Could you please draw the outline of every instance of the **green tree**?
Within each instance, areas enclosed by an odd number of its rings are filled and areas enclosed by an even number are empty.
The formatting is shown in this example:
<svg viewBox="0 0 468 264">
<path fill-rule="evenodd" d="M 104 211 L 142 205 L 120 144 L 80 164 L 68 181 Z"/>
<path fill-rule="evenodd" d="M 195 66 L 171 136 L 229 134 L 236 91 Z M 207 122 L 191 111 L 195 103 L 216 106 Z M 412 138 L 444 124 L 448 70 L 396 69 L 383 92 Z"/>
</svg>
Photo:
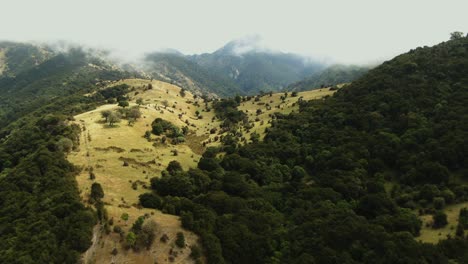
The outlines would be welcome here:
<svg viewBox="0 0 468 264">
<path fill-rule="evenodd" d="M 437 211 L 433 216 L 433 227 L 437 229 L 446 226 L 448 223 L 447 219 L 447 215 L 442 211 Z"/>
<path fill-rule="evenodd" d="M 90 197 L 95 201 L 100 201 L 104 196 L 104 192 L 100 184 L 96 182 L 92 184 L 91 188 L 91 192 Z"/>
<path fill-rule="evenodd" d="M 105 122 L 107 123 L 108 121 L 108 117 L 111 115 L 112 111 L 110 110 L 103 110 L 102 112 L 101 110 L 101 115 L 104 119 L 105 117 Z"/>
<path fill-rule="evenodd" d="M 130 230 L 127 234 L 126 238 L 126 242 L 128 246 L 132 247 L 136 245 L 135 244 L 137 240 L 137 235 L 131 231 Z"/>
<path fill-rule="evenodd" d="M 129 214 L 127 213 L 122 213 L 121 218 L 121 219 L 125 221 L 125 225 L 127 225 L 127 221 L 129 220 Z"/>
<path fill-rule="evenodd" d="M 116 122 L 117 123 L 120 122 L 121 118 L 120 114 L 117 112 L 112 112 L 108 117 L 109 126 L 114 126 Z"/>
<path fill-rule="evenodd" d="M 453 40 L 459 39 L 463 38 L 463 32 L 457 31 L 450 33 L 450 39 Z"/>
<path fill-rule="evenodd" d="M 119 106 L 123 108 L 127 107 L 129 106 L 129 102 L 126 100 L 122 100 L 118 102 L 118 106 Z"/>
<path fill-rule="evenodd" d="M 184 248 L 185 246 L 185 237 L 183 233 L 182 232 L 178 232 L 176 238 L 175 244 L 180 248 Z"/>
</svg>

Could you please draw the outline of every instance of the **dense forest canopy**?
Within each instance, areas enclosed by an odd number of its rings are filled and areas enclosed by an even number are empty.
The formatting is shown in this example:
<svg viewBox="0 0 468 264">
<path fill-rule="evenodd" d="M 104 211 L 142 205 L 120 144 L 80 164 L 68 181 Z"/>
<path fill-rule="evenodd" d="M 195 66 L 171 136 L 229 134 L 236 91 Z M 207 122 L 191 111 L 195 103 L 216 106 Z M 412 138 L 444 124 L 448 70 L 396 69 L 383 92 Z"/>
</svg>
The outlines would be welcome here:
<svg viewBox="0 0 468 264">
<path fill-rule="evenodd" d="M 168 169 L 161 178 L 152 179 L 153 192 L 140 196 L 141 205 L 181 215 L 183 226 L 201 235 L 208 263 L 468 263 L 468 243 L 463 231 L 466 226 L 459 224 L 461 232 L 434 245 L 415 241 L 422 227 L 417 214 L 434 214 L 434 229 L 444 225 L 443 205 L 468 201 L 467 157 L 468 115 L 468 37 L 458 37 L 433 47 L 418 48 L 384 63 L 326 100 L 302 102 L 300 112 L 288 116 L 278 115 L 263 142 L 239 146 L 234 133 L 221 148 L 209 148 L 195 169 L 187 171 Z"/>
</svg>

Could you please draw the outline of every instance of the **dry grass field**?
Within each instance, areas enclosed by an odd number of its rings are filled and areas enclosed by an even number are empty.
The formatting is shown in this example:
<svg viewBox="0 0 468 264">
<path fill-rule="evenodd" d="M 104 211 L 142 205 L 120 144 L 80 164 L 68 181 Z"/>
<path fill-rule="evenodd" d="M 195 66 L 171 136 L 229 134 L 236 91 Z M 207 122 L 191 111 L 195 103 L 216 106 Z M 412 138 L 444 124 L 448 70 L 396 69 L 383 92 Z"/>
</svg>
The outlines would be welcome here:
<svg viewBox="0 0 468 264">
<path fill-rule="evenodd" d="M 447 206 L 444 210 L 447 216 L 448 225 L 442 228 L 438 229 L 434 229 L 431 227 L 432 219 L 432 215 L 424 215 L 419 218 L 423 221 L 423 225 L 421 229 L 420 235 L 416 240 L 423 242 L 436 244 L 439 240 L 444 239 L 449 235 L 453 237 L 455 236 L 456 229 L 458 222 L 458 218 L 460 209 L 464 208 L 468 208 L 468 202 L 457 204 Z"/>
<path fill-rule="evenodd" d="M 185 169 L 196 166 L 205 148 L 202 143 L 212 139 L 206 146 L 220 144 L 214 139 L 219 133 L 209 134 L 212 128 L 218 128 L 221 122 L 214 119 L 214 110 L 206 112 L 206 106 L 212 108 L 210 104 L 206 105 L 201 98 L 195 98 L 190 92 L 186 92 L 184 97 L 181 96 L 181 88 L 164 82 L 139 79 L 126 79 L 112 84 L 112 86 L 124 83 L 129 85 L 132 91 L 128 95 L 130 99 L 130 106 L 136 106 L 136 100 L 140 98 L 143 102 L 140 106 L 142 117 L 131 125 L 125 119 L 111 127 L 106 123 L 100 113 L 104 110 L 115 110 L 119 108 L 116 104 L 103 105 L 94 110 L 75 116 L 75 121 L 82 129 L 79 150 L 69 154 L 68 159 L 74 164 L 82 168 L 77 180 L 84 204 L 89 198 L 91 184 L 96 181 L 102 185 L 105 195 L 103 200 L 110 219 L 114 218 L 114 225 L 120 225 L 126 233 L 138 217 L 147 214 L 159 225 L 158 232 L 155 242 L 150 250 L 138 252 L 123 249 L 119 240 L 119 235 L 115 233 L 107 235 L 96 226 L 93 246 L 85 253 L 83 258 L 86 263 L 192 263 L 189 247 L 179 250 L 173 245 L 177 232 L 184 232 L 188 246 L 197 244 L 197 236 L 183 229 L 177 216 L 164 214 L 156 210 L 138 208 L 138 195 L 149 191 L 151 177 L 160 177 L 160 172 L 165 169 L 170 161 L 175 160 L 179 161 Z M 239 109 L 245 112 L 254 125 L 250 132 L 257 132 L 263 136 L 265 128 L 269 126 L 270 114 L 277 112 L 288 113 L 298 110 L 297 100 L 301 97 L 305 100 L 319 99 L 334 92 L 327 89 L 322 89 L 308 92 L 301 92 L 295 97 L 288 96 L 282 103 L 280 98 L 284 93 L 263 96 L 256 103 L 254 99 L 241 103 Z M 151 124 L 156 117 L 169 121 L 180 128 L 187 125 L 190 129 L 185 142 L 177 145 L 161 143 L 158 136 L 152 135 L 150 141 L 143 137 L 146 131 L 151 130 Z M 130 218 L 127 225 L 119 218 L 124 213 L 128 213 Z M 168 235 L 170 240 L 165 244 L 158 239 L 164 234 Z M 168 255 L 171 250 L 176 251 L 177 257 L 171 262 Z M 90 180 L 90 167 L 96 176 L 95 180 Z M 115 246 L 118 250 L 118 254 L 114 257 L 111 252 Z M 260 108 L 263 114 L 256 115 L 256 110 Z M 151 81 L 153 89 L 145 89 Z M 266 103 L 271 105 L 272 109 L 266 110 Z M 201 118 L 196 116 L 197 110 Z M 250 138 L 247 133 L 245 138 Z M 128 166 L 123 166 L 125 161 Z M 178 154 L 174 155 L 174 149 Z"/>
</svg>

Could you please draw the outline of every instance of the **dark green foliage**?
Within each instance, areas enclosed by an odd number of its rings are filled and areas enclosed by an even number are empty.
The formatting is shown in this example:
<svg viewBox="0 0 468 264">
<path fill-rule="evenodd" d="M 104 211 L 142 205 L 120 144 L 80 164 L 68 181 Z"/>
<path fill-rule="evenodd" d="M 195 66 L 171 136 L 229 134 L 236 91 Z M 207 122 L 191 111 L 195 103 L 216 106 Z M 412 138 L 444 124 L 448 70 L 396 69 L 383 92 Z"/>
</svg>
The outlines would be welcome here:
<svg viewBox="0 0 468 264">
<path fill-rule="evenodd" d="M 178 232 L 176 238 L 175 244 L 180 248 L 184 248 L 185 246 L 185 237 L 183 233 L 182 232 Z"/>
<path fill-rule="evenodd" d="M 162 202 L 161 198 L 153 194 L 149 193 L 144 193 L 146 194 L 142 194 L 139 196 L 139 200 L 142 206 L 148 208 L 152 208 L 157 209 L 161 208 L 162 204 Z"/>
<path fill-rule="evenodd" d="M 124 95 L 128 93 L 130 87 L 126 84 L 121 84 L 119 85 L 113 86 L 105 89 L 99 90 L 98 94 L 102 96 L 105 100 L 112 98 L 119 99 L 119 101 L 124 99 Z"/>
<path fill-rule="evenodd" d="M 459 223 L 464 229 L 468 229 L 468 209 L 466 208 L 464 208 L 460 210 L 459 215 Z"/>
<path fill-rule="evenodd" d="M 438 228 L 440 228 L 446 226 L 448 223 L 447 219 L 447 215 L 442 211 L 437 211 L 433 216 L 433 227 L 437 229 Z"/>
<path fill-rule="evenodd" d="M 220 126 L 228 128 L 246 118 L 246 114 L 236 108 L 240 105 L 235 101 L 237 100 L 229 99 L 222 99 L 224 100 L 217 101 L 213 103 L 213 107 L 216 113 L 216 115 L 219 119 L 223 121 L 222 125 Z"/>
<path fill-rule="evenodd" d="M 96 221 L 94 213 L 81 204 L 74 178 L 73 167 L 64 158 L 62 153 L 49 151 L 44 145 L 44 139 L 52 139 L 48 135 L 38 129 L 35 130 L 38 139 L 29 136 L 25 137 L 32 127 L 24 127 L 22 133 L 16 133 L 15 142 L 25 142 L 12 149 L 7 141 L 1 144 L 0 152 L 4 153 L 12 150 L 21 152 L 26 156 L 19 161 L 15 161 L 14 157 L 10 156 L 10 166 L 14 166 L 14 170 L 6 172 L 0 180 L 0 210 L 1 214 L 0 225 L 2 227 L 1 238 L 11 243 L 3 243 L 0 247 L 0 262 L 5 263 L 75 263 L 80 252 L 85 251 L 91 244 L 91 231 Z M 28 146 L 37 147 L 36 151 L 27 150 L 23 146 Z"/>
<path fill-rule="evenodd" d="M 171 175 L 173 175 L 183 170 L 181 165 L 178 161 L 174 160 L 170 162 L 169 163 L 166 169 Z"/>
<path fill-rule="evenodd" d="M 95 182 L 91 186 L 91 192 L 90 197 L 95 201 L 100 201 L 104 196 L 104 192 L 100 184 Z"/>
<path fill-rule="evenodd" d="M 190 257 L 195 260 L 198 260 L 202 255 L 201 249 L 196 245 L 192 245 L 191 247 L 190 245 L 191 254 L 190 252 Z"/>
<path fill-rule="evenodd" d="M 155 135 L 159 135 L 158 136 L 163 134 L 170 138 L 184 137 L 183 136 L 183 135 L 178 127 L 172 124 L 171 122 L 164 120 L 160 118 L 156 118 L 152 123 L 152 131 Z"/>
<path fill-rule="evenodd" d="M 129 106 L 129 102 L 125 100 L 121 100 L 118 102 L 118 106 L 119 106 L 123 108 L 127 107 Z"/>
</svg>

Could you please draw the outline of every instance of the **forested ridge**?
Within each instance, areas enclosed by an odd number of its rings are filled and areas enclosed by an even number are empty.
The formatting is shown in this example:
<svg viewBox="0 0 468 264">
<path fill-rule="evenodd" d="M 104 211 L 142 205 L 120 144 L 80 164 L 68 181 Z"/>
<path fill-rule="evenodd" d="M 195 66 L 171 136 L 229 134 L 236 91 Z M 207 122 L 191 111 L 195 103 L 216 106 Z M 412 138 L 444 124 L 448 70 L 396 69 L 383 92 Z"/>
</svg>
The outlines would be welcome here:
<svg viewBox="0 0 468 264">
<path fill-rule="evenodd" d="M 287 87 L 287 90 L 298 91 L 304 91 L 316 89 L 326 87 L 331 87 L 340 84 L 349 83 L 357 79 L 362 76 L 369 71 L 371 67 L 360 66 L 350 65 L 341 65 L 333 65 L 302 80 L 298 82 L 291 84 Z"/>
<path fill-rule="evenodd" d="M 160 177 L 152 179 L 153 192 L 141 195 L 141 205 L 181 216 L 183 226 L 200 234 L 208 263 L 468 263 L 468 242 L 463 230 L 468 228 L 466 216 L 460 218 L 455 235 L 444 239 L 435 245 L 416 241 L 422 226 L 417 214 L 434 214 L 434 229 L 447 224 L 443 210 L 444 205 L 468 201 L 467 167 L 468 145 L 466 140 L 468 135 L 468 38 L 460 36 L 433 47 L 418 48 L 384 63 L 326 100 L 301 102 L 300 112 L 287 115 L 277 115 L 263 142 L 239 146 L 236 131 L 222 139 L 223 147 L 207 149 L 196 169 L 185 171 L 174 161 Z"/>
<path fill-rule="evenodd" d="M 104 102 L 106 93 L 97 93 L 93 96 L 83 96 L 88 92 L 98 89 L 95 78 L 99 77 L 111 80 L 123 77 L 127 74 L 104 69 L 94 71 L 85 66 L 94 60 L 81 51 L 75 50 L 68 53 L 61 53 L 41 64 L 18 73 L 15 77 L 7 76 L 0 80 L 0 122 L 2 126 L 0 130 L 0 236 L 2 240 L 0 247 L 0 263 L 77 263 L 80 254 L 91 245 L 92 228 L 96 223 L 96 213 L 82 204 L 76 184 L 75 176 L 77 169 L 65 159 L 66 154 L 78 146 L 80 128 L 69 124 L 74 114 L 90 110 Z"/>
</svg>

